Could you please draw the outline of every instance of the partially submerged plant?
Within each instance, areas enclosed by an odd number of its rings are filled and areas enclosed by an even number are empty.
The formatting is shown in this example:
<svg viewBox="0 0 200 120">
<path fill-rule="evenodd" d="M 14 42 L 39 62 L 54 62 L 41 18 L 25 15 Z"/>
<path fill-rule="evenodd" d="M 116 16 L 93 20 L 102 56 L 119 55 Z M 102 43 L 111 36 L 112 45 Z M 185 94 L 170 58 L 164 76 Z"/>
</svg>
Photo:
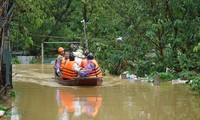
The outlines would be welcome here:
<svg viewBox="0 0 200 120">
<path fill-rule="evenodd" d="M 195 91 L 199 92 L 200 95 L 200 77 L 198 76 L 196 77 L 192 80 L 191 80 L 189 84 L 191 89 Z"/>
<path fill-rule="evenodd" d="M 0 117 L 6 115 L 10 115 L 11 113 L 11 111 L 10 111 L 13 107 L 14 106 L 9 107 L 3 106 L 5 105 L 0 105 Z"/>
</svg>

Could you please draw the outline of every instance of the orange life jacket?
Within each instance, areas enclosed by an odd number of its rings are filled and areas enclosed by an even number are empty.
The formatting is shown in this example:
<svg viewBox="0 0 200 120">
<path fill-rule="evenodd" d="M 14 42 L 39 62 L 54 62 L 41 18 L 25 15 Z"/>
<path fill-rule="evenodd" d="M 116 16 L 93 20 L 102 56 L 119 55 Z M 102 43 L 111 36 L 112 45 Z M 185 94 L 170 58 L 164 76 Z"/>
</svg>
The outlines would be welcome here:
<svg viewBox="0 0 200 120">
<path fill-rule="evenodd" d="M 73 80 L 73 77 L 77 77 L 78 75 L 79 74 L 75 72 L 73 66 L 75 62 L 76 61 L 70 61 L 68 62 L 63 66 L 62 71 L 62 78 L 67 79 Z"/>
<path fill-rule="evenodd" d="M 65 60 L 64 56 L 63 58 L 60 66 L 60 70 L 62 70 L 63 66 L 68 62 L 69 62 L 69 59 Z"/>
<path fill-rule="evenodd" d="M 83 59 L 80 65 L 80 68 L 84 68 L 85 67 L 87 62 L 87 58 Z"/>
<path fill-rule="evenodd" d="M 95 69 L 93 70 L 88 74 L 87 75 L 87 76 L 92 77 L 102 77 L 102 73 L 100 68 L 96 60 L 94 59 L 89 61 L 88 60 L 89 64 L 93 63 L 95 65 Z M 86 65 L 86 67 L 87 67 L 87 66 Z"/>
</svg>

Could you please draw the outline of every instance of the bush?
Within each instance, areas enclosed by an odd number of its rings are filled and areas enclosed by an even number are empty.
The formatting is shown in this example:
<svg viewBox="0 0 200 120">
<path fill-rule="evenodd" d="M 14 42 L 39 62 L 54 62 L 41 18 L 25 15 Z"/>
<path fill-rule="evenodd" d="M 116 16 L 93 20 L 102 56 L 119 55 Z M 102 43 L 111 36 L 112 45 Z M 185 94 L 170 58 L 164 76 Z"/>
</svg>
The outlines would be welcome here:
<svg viewBox="0 0 200 120">
<path fill-rule="evenodd" d="M 158 73 L 160 77 L 160 80 L 163 81 L 169 81 L 174 79 L 175 78 L 172 74 L 167 72 L 168 73 L 164 72 L 159 72 L 161 73 Z M 153 78 L 156 73 L 157 75 L 157 72 L 152 72 L 148 77 L 148 81 L 151 82 L 153 81 Z"/>
<path fill-rule="evenodd" d="M 9 97 L 16 97 L 16 91 L 12 90 L 10 90 L 9 93 Z"/>
<path fill-rule="evenodd" d="M 12 64 L 21 64 L 18 58 L 17 57 L 13 57 L 12 60 Z"/>
<path fill-rule="evenodd" d="M 191 89 L 195 91 L 198 91 L 200 94 L 200 74 L 198 75 L 192 80 L 191 80 L 189 84 Z"/>
<path fill-rule="evenodd" d="M 0 105 L 0 110 L 4 111 L 8 108 L 2 105 Z"/>
<path fill-rule="evenodd" d="M 162 81 L 169 81 L 174 79 L 175 78 L 172 74 L 167 72 L 168 73 L 164 72 L 161 72 L 160 74 L 159 72 L 160 78 Z"/>
<path fill-rule="evenodd" d="M 194 77 L 198 74 L 196 72 L 192 71 L 183 71 L 179 73 L 178 72 L 177 77 L 184 80 L 190 80 L 194 79 Z"/>
</svg>

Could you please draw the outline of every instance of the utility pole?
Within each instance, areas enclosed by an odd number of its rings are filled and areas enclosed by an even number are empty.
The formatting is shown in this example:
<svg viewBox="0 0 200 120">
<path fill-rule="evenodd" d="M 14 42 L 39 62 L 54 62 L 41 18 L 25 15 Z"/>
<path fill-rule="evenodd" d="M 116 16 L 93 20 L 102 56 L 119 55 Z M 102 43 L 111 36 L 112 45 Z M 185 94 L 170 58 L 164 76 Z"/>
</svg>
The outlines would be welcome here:
<svg viewBox="0 0 200 120">
<path fill-rule="evenodd" d="M 84 20 L 80 21 L 83 23 L 84 29 L 84 40 L 86 41 L 84 41 L 86 49 L 88 49 L 88 42 L 86 32 L 86 21 Z"/>
<path fill-rule="evenodd" d="M 88 43 L 87 34 L 86 30 L 87 26 L 86 24 L 88 20 L 87 19 L 87 0 L 83 0 L 83 20 L 81 22 L 83 23 L 84 29 L 84 38 L 85 42 L 84 40 L 85 48 L 88 49 Z"/>
</svg>

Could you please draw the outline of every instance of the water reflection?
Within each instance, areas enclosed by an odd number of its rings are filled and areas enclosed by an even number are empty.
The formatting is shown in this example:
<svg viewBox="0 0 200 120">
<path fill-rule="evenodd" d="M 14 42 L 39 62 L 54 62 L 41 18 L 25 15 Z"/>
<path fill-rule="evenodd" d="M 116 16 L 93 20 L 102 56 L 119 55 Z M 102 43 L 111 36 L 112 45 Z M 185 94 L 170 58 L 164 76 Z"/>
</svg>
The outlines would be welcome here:
<svg viewBox="0 0 200 120">
<path fill-rule="evenodd" d="M 88 119 L 89 118 L 93 118 L 97 115 L 99 110 L 100 110 L 102 102 L 102 98 L 100 94 L 99 95 L 96 91 L 92 91 L 91 93 L 90 89 L 86 89 L 82 88 L 81 89 L 72 91 L 66 90 L 57 90 L 56 95 L 56 99 L 58 104 L 58 108 L 59 120 L 68 120 L 77 117 L 79 118 L 86 115 Z M 82 96 L 85 95 L 81 93 L 87 93 L 87 96 Z"/>
<path fill-rule="evenodd" d="M 20 116 L 18 112 L 18 107 L 16 107 L 16 104 L 18 100 L 18 98 L 16 98 L 14 102 L 13 100 L 12 103 L 13 108 L 11 110 L 12 115 L 11 115 L 10 119 L 13 120 L 20 120 Z"/>
</svg>

